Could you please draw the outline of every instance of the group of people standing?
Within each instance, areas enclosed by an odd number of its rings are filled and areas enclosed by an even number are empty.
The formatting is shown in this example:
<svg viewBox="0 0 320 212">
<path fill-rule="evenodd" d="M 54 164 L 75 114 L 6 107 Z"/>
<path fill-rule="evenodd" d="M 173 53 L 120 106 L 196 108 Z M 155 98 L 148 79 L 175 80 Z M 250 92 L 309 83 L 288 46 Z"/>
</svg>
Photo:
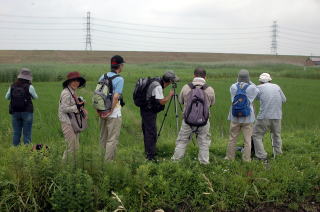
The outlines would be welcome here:
<svg viewBox="0 0 320 212">
<path fill-rule="evenodd" d="M 243 161 L 251 161 L 251 145 L 253 141 L 256 158 L 267 160 L 267 154 L 264 149 L 262 139 L 265 133 L 270 129 L 275 154 L 282 154 L 281 128 L 282 110 L 282 103 L 286 101 L 286 97 L 278 85 L 271 83 L 271 76 L 267 73 L 260 74 L 259 80 L 261 84 L 257 86 L 250 81 L 249 72 L 245 70 L 240 70 L 237 81 L 230 87 L 231 101 L 234 105 L 238 94 L 242 91 L 248 103 L 249 113 L 241 117 L 234 115 L 232 105 L 228 117 L 230 121 L 230 137 L 225 159 L 234 161 L 235 157 L 237 138 L 242 130 L 244 137 Z M 114 160 L 121 128 L 122 118 L 121 108 L 124 104 L 122 98 L 124 79 L 120 74 L 124 69 L 125 61 L 121 56 L 116 55 L 111 58 L 111 71 L 101 76 L 99 81 L 107 77 L 112 83 L 112 105 L 110 111 L 97 111 L 100 121 L 100 143 L 104 151 L 104 160 Z M 15 82 L 9 87 L 6 97 L 10 102 L 10 112 L 12 116 L 13 134 L 13 145 L 19 145 L 22 131 L 24 136 L 24 143 L 27 144 L 31 142 L 33 111 L 32 99 L 39 98 L 31 84 L 32 76 L 30 69 L 22 68 Z M 81 113 L 83 119 L 88 119 L 88 113 L 84 106 L 85 102 L 77 96 L 77 89 L 85 87 L 87 81 L 77 72 L 69 72 L 63 84 L 63 89 L 60 96 L 58 114 L 62 130 L 67 146 L 63 156 L 64 161 L 71 154 L 75 155 L 79 146 L 79 135 L 81 131 L 75 130 L 72 119 Z M 164 96 L 163 90 L 177 81 L 177 77 L 173 71 L 167 71 L 163 76 L 151 82 L 146 89 L 146 106 L 140 107 L 140 111 L 146 159 L 156 161 L 156 153 L 157 131 L 156 123 L 157 115 L 175 94 L 171 89 L 168 96 Z M 172 160 L 180 160 L 184 155 L 192 134 L 196 134 L 199 150 L 198 158 L 200 163 L 209 164 L 209 151 L 211 140 L 209 116 L 200 126 L 194 126 L 188 122 L 184 116 L 178 136 Z M 191 95 L 202 95 L 205 109 L 200 107 L 201 111 L 210 111 L 210 107 L 215 104 L 215 93 L 213 88 L 207 84 L 206 70 L 198 66 L 194 71 L 193 81 L 183 86 L 178 99 L 184 106 L 183 111 L 185 115 L 187 109 L 190 114 L 190 105 L 196 101 L 198 106 L 199 98 Z M 260 110 L 256 121 L 253 105 L 255 99 L 260 100 Z M 198 88 L 197 92 L 192 91 Z"/>
</svg>

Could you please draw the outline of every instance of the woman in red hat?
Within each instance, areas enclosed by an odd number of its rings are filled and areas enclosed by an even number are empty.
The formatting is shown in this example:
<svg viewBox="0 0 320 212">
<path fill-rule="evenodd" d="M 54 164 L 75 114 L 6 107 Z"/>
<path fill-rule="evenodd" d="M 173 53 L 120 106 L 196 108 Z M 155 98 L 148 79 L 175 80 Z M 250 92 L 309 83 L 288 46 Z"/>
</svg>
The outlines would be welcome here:
<svg viewBox="0 0 320 212">
<path fill-rule="evenodd" d="M 86 114 L 88 113 L 84 108 L 84 102 L 76 96 L 76 90 L 85 86 L 86 80 L 82 77 L 81 77 L 79 72 L 71 72 L 67 74 L 67 79 L 63 83 L 63 90 L 61 93 L 59 105 L 59 119 L 61 123 L 62 130 L 65 139 L 67 143 L 67 148 L 63 155 L 63 160 L 67 159 L 67 157 L 71 152 L 74 157 L 76 152 L 79 148 L 79 132 L 75 131 L 72 125 L 70 117 L 72 113 L 78 114 L 82 111 Z"/>
</svg>

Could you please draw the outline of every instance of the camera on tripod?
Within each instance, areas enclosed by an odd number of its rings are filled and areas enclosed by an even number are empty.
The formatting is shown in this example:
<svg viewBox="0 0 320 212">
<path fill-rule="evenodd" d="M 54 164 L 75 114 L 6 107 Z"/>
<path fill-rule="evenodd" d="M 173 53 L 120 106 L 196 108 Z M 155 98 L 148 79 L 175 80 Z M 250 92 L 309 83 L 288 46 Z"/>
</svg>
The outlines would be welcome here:
<svg viewBox="0 0 320 212">
<path fill-rule="evenodd" d="M 179 106 L 181 112 L 183 111 L 182 108 L 182 107 L 178 99 L 178 96 L 176 91 L 177 87 L 177 82 L 179 82 L 179 78 L 177 77 L 175 77 L 171 82 L 172 88 L 174 92 L 174 94 L 171 98 L 169 102 L 168 106 L 161 124 L 160 129 L 158 133 L 158 137 L 160 137 L 161 132 L 166 118 L 172 101 L 173 103 L 174 101 L 174 108 L 176 123 L 176 125 L 177 135 L 179 131 L 179 126 L 178 121 L 179 123 L 178 106 Z"/>
</svg>

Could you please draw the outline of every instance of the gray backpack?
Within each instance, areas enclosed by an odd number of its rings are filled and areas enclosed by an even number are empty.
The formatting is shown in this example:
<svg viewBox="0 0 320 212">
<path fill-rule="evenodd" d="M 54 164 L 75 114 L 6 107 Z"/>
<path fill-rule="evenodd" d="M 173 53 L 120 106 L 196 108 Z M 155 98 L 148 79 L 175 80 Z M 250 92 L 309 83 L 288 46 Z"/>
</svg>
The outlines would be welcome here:
<svg viewBox="0 0 320 212">
<path fill-rule="evenodd" d="M 184 120 L 189 126 L 193 126 L 200 127 L 206 125 L 209 118 L 209 108 L 207 99 L 205 95 L 205 91 L 204 90 L 209 87 L 206 84 L 200 87 L 201 86 L 196 86 L 191 83 L 188 84 L 191 89 L 191 90 L 188 95 L 188 99 L 184 113 Z"/>
</svg>

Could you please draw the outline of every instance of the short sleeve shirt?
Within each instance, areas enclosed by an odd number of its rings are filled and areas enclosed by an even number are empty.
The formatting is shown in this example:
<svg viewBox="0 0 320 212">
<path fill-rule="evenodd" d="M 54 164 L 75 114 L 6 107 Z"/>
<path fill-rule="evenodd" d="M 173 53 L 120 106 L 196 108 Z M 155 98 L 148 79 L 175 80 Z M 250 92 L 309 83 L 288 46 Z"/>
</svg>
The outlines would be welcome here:
<svg viewBox="0 0 320 212">
<path fill-rule="evenodd" d="M 115 78 L 112 81 L 113 89 L 113 93 L 123 94 L 122 93 L 124 84 L 124 80 L 123 77 L 120 76 Z M 121 106 L 119 101 L 118 103 L 114 109 L 112 113 L 109 117 L 112 118 L 116 118 L 121 117 Z M 113 76 L 117 74 L 113 72 L 108 72 L 107 75 L 108 77 L 112 77 Z M 104 75 L 102 75 L 99 79 L 99 81 L 103 79 L 104 77 Z"/>
<path fill-rule="evenodd" d="M 163 90 L 162 86 L 158 85 L 160 86 L 157 86 L 153 89 L 151 97 L 152 96 L 154 96 L 156 100 L 164 99 Z"/>
</svg>

